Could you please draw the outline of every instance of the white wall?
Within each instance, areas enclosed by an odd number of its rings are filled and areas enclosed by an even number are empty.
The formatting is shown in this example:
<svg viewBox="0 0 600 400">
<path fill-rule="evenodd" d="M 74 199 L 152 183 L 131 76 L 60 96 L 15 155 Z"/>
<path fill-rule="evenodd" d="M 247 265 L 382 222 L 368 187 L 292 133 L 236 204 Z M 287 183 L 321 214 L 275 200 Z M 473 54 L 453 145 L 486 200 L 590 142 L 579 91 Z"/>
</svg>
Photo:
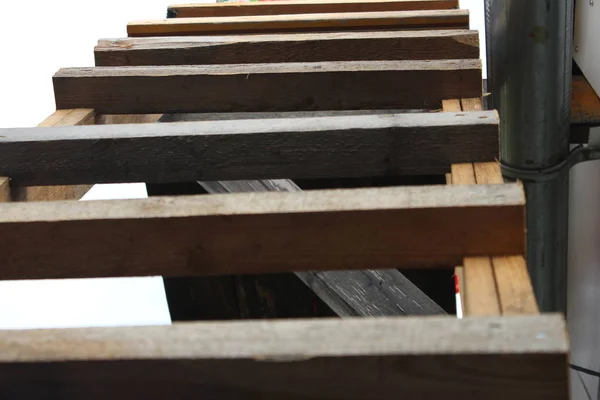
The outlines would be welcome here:
<svg viewBox="0 0 600 400">
<path fill-rule="evenodd" d="M 4 57 L 0 63 L 0 127 L 18 127 L 35 126 L 55 110 L 51 77 L 60 67 L 94 66 L 93 49 L 98 38 L 126 36 L 125 26 L 129 20 L 163 18 L 169 1 L 163 0 L 84 1 L 78 0 L 30 0 L 26 2 L 1 3 L 5 6 L 0 14 L 0 44 Z M 33 328 L 110 325 L 169 324 L 170 320 L 162 279 L 156 278 L 0 282 L 0 328 Z M 146 197 L 145 185 L 96 185 L 85 199 L 137 197 Z"/>
</svg>

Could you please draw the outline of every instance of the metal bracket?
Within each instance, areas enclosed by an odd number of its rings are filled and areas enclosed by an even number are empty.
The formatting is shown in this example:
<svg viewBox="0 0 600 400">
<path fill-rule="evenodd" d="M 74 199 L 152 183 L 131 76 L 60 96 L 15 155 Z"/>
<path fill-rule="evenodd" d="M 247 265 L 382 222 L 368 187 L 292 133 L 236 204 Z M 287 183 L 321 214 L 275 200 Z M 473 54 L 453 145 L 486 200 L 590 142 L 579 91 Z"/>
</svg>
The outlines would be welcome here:
<svg viewBox="0 0 600 400">
<path fill-rule="evenodd" d="M 600 160 L 600 146 L 589 146 L 579 145 L 571 151 L 566 159 L 556 165 L 542 169 L 522 169 L 510 166 L 501 162 L 502 175 L 510 179 L 534 182 L 540 182 L 549 181 L 555 178 L 562 173 L 569 170 L 578 163 L 589 161 Z"/>
</svg>

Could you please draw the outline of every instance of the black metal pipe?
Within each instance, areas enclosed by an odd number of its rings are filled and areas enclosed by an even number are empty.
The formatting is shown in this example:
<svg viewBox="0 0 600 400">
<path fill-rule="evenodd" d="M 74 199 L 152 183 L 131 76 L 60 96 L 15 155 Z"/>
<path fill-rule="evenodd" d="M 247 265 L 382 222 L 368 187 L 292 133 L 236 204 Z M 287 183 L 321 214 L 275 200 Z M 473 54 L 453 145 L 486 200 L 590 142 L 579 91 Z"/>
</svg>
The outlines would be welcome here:
<svg viewBox="0 0 600 400">
<path fill-rule="evenodd" d="M 569 155 L 570 110 L 572 75 L 573 0 L 485 0 L 488 83 L 491 94 L 491 106 L 500 113 L 501 133 L 500 161 L 509 168 L 512 178 L 522 170 L 527 198 L 527 262 L 540 309 L 545 312 L 566 311 L 567 228 L 568 218 L 568 168 L 548 180 L 529 180 L 533 171 L 544 172 L 564 162 Z"/>
</svg>

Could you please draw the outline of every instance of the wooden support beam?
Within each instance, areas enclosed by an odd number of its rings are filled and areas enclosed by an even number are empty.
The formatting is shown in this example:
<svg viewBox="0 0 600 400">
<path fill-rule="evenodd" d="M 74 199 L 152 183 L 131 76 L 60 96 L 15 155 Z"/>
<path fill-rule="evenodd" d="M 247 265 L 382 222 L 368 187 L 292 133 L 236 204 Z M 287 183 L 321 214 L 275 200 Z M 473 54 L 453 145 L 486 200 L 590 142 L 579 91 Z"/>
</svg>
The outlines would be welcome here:
<svg viewBox="0 0 600 400">
<path fill-rule="evenodd" d="M 449 100 L 443 100 L 442 103 L 442 111 L 445 112 L 461 112 L 462 110 L 460 100 L 456 99 L 451 99 Z"/>
<path fill-rule="evenodd" d="M 509 257 L 492 257 L 496 284 L 497 286 L 501 310 L 503 315 L 530 314 L 539 314 L 539 311 L 525 260 L 523 256 L 511 256 Z"/>
<path fill-rule="evenodd" d="M 291 0 L 273 2 L 249 3 L 184 4 L 176 4 L 168 7 L 167 16 L 173 18 L 218 17 L 269 15 L 296 14 L 331 13 L 401 11 L 455 9 L 459 7 L 459 0 L 335 0 L 310 0 L 306 1 Z"/>
<path fill-rule="evenodd" d="M 0 173 L 21 184 L 56 184 L 122 182 L 186 182 L 198 180 L 222 180 L 280 178 L 367 177 L 396 175 L 445 173 L 453 162 L 494 159 L 498 148 L 498 120 L 496 111 L 470 113 L 443 113 L 378 115 L 287 119 L 271 119 L 267 125 L 264 120 L 214 121 L 162 124 L 146 124 L 73 128 L 20 128 L 0 130 Z"/>
<path fill-rule="evenodd" d="M 104 114 L 131 114 L 264 111 L 309 111 L 404 108 L 409 109 L 437 108 L 445 98 L 461 96 L 478 96 L 481 92 L 481 60 L 439 60 L 435 61 L 375 61 L 259 64 L 184 66 L 70 68 L 60 70 L 54 77 L 55 98 L 58 108 L 72 108 L 91 107 Z M 411 93 L 411 96 L 399 96 L 398 93 Z"/>
<path fill-rule="evenodd" d="M 361 316 L 425 315 L 445 314 L 444 310 L 424 293 L 401 273 L 395 269 L 386 270 L 328 271 L 305 271 L 295 272 L 296 276 L 314 292 L 326 304 L 340 317 Z M 199 182 L 203 189 L 210 193 L 267 192 L 271 191 L 286 192 L 300 192 L 300 188 L 290 180 L 265 180 L 263 181 L 233 181 Z"/>
<path fill-rule="evenodd" d="M 330 319 L 265 322 L 220 322 L 175 324 L 171 326 L 12 331 L 0 331 L 0 391 L 10 397 L 21 398 L 116 399 L 212 398 L 225 399 L 257 398 L 266 399 L 335 399 L 372 400 L 376 390 L 378 399 L 422 399 L 426 400 L 471 398 L 495 400 L 543 400 L 568 398 L 568 346 L 564 319 L 558 315 L 492 318 L 473 318 L 460 320 L 450 317 Z"/>
<path fill-rule="evenodd" d="M 435 30 L 429 31 L 359 32 L 334 33 L 219 36 L 187 37 L 167 37 L 108 39 L 100 40 L 95 48 L 96 66 L 186 65 L 258 63 L 338 61 L 402 60 L 479 59 L 479 39 L 476 31 L 462 30 Z"/>
<path fill-rule="evenodd" d="M 328 31 L 377 30 L 381 31 L 390 30 L 423 29 L 439 28 L 446 29 L 469 29 L 469 14 L 468 10 L 429 10 L 425 11 L 396 11 L 390 12 L 299 14 L 293 15 L 257 16 L 225 17 L 185 18 L 139 21 L 130 22 L 127 27 L 128 37 L 209 35 L 214 34 L 284 33 L 301 32 L 321 32 Z"/>
<path fill-rule="evenodd" d="M 27 279 L 123 276 L 180 276 L 288 272 L 324 268 L 328 270 L 362 269 L 367 265 L 374 269 L 444 267 L 460 264 L 463 257 L 484 254 L 508 255 L 524 253 L 524 194 L 521 184 L 484 186 L 437 186 L 274 193 L 170 197 L 122 201 L 11 203 L 3 205 L 0 217 L 0 251 L 3 265 L 0 279 Z"/>
<path fill-rule="evenodd" d="M 495 316 L 501 314 L 500 302 L 491 258 L 487 256 L 481 256 L 479 257 L 469 257 L 465 258 L 463 263 L 464 269 L 464 287 L 461 289 L 465 291 L 464 304 L 465 315 L 470 316 Z"/>
<path fill-rule="evenodd" d="M 482 316 L 539 313 L 524 256 L 518 256 L 465 258 L 464 283 L 461 288 L 466 315 Z M 465 164 L 452 166 L 452 183 L 503 184 L 499 164 L 495 162 L 485 163 Z"/>
<path fill-rule="evenodd" d="M 4 177 L 0 177 L 0 202 L 6 202 L 11 201 L 10 187 L 10 183 L 9 178 Z"/>
<path fill-rule="evenodd" d="M 79 199 L 89 191 L 93 185 L 85 184 L 86 185 L 66 186 L 14 186 L 11 191 L 12 201 L 49 201 Z M 72 126 L 93 125 L 95 116 L 94 110 L 90 109 L 65 109 L 58 110 L 37 126 L 45 130 L 39 130 L 41 137 L 43 137 L 43 132 L 48 132 L 46 129 L 50 127 L 63 127 Z M 39 168 L 44 168 L 37 159 L 37 156 L 32 156 L 26 163 L 37 164 Z"/>
<path fill-rule="evenodd" d="M 482 100 L 479 96 L 475 98 L 465 98 L 461 99 L 461 106 L 463 111 L 479 111 L 483 110 L 483 107 Z"/>
<path fill-rule="evenodd" d="M 539 311 L 525 259 L 521 254 L 516 256 L 500 257 L 492 257 L 491 262 L 493 266 L 495 285 L 498 296 L 501 313 L 504 315 L 523 314 L 538 314 Z M 502 184 L 503 180 L 498 162 L 491 163 L 474 163 L 474 169 L 478 184 Z"/>
</svg>

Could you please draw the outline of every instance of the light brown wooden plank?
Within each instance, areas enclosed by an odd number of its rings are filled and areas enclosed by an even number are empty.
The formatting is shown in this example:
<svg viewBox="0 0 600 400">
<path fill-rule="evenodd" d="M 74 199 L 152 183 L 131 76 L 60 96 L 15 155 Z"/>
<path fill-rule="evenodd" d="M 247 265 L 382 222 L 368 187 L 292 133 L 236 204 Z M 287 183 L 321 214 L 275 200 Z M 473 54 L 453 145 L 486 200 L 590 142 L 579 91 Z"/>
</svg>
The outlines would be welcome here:
<svg viewBox="0 0 600 400">
<path fill-rule="evenodd" d="M 399 60 L 474 59 L 479 58 L 479 41 L 477 31 L 461 30 L 420 30 L 416 31 L 324 33 L 301 34 L 205 36 L 197 37 L 163 37 L 110 39 L 100 40 L 95 49 L 96 66 L 182 65 L 258 63 L 344 61 Z"/>
<path fill-rule="evenodd" d="M 120 182 L 183 182 L 203 180 L 217 180 L 349 177 L 445 173 L 451 163 L 475 159 L 485 160 L 493 155 L 498 145 L 498 119 L 494 110 L 459 116 L 448 113 L 377 115 L 287 119 L 252 120 L 122 125 L 67 128 L 32 128 L 0 129 L 0 173 L 20 184 L 58 184 Z M 28 161 L 33 157 L 38 160 L 34 165 Z M 419 151 L 410 151 L 418 143 Z"/>
<path fill-rule="evenodd" d="M 59 186 L 16 186 L 11 189 L 12 201 L 46 201 L 79 199 L 89 191 L 93 185 L 84 185 L 66 186 L 63 185 Z M 64 109 L 58 110 L 37 126 L 46 128 L 52 127 L 90 125 L 94 125 L 94 110 L 90 109 Z M 32 164 L 39 162 L 35 156 L 28 161 Z M 37 166 L 44 167 L 42 164 Z"/>
<path fill-rule="evenodd" d="M 462 98 L 461 101 L 462 110 L 465 111 L 479 111 L 483 110 L 483 107 L 481 98 Z"/>
<path fill-rule="evenodd" d="M 397 11 L 454 9 L 459 7 L 458 0 L 335 0 L 288 1 L 280 1 L 240 3 L 192 4 L 175 4 L 168 7 L 168 17 L 173 18 L 219 17 L 265 15 L 298 14 L 323 13 L 372 12 Z"/>
<path fill-rule="evenodd" d="M 270 400 L 289 399 L 358 400 L 385 399 L 454 399 L 469 398 L 499 400 L 535 400 L 564 399 L 568 397 L 567 361 L 568 349 L 564 319 L 557 315 L 457 320 L 451 317 L 330 319 L 177 324 L 170 326 L 0 332 L 0 390 L 20 398 L 113 399 L 161 399 L 170 398 L 237 399 L 257 398 Z"/>
<path fill-rule="evenodd" d="M 442 107 L 444 112 L 461 112 L 462 110 L 460 100 L 456 99 L 451 99 L 449 100 L 443 100 L 442 103 Z"/>
<path fill-rule="evenodd" d="M 0 202 L 6 202 L 11 201 L 10 188 L 10 183 L 9 178 L 4 177 L 0 177 Z"/>
<path fill-rule="evenodd" d="M 476 184 L 475 176 L 473 166 L 473 164 L 469 163 L 464 163 L 462 164 L 452 164 L 451 168 L 452 184 L 457 185 L 471 185 Z"/>
<path fill-rule="evenodd" d="M 49 116 L 41 122 L 38 126 L 39 127 L 49 127 L 54 126 L 74 111 L 73 109 L 63 109 L 61 110 L 56 110 L 53 114 Z"/>
<path fill-rule="evenodd" d="M 58 108 L 94 108 L 99 114 L 152 114 L 157 113 L 303 111 L 376 109 L 418 109 L 439 107 L 442 99 L 478 94 L 481 90 L 481 60 L 438 60 L 434 61 L 374 61 L 299 63 L 137 67 L 106 67 L 62 69 L 54 77 L 55 98 Z M 411 93 L 411 96 L 398 96 L 398 93 Z"/>
<path fill-rule="evenodd" d="M 481 316 L 500 315 L 500 308 L 497 290 L 492 263 L 490 257 L 471 257 L 464 259 L 463 266 L 464 283 L 460 288 L 462 297 L 461 297 L 464 309 L 464 315 L 469 316 Z M 475 173 L 473 164 L 464 164 L 452 165 L 452 181 L 454 185 L 469 185 L 476 184 Z"/>
<path fill-rule="evenodd" d="M 524 249 L 524 194 L 520 183 L 507 185 L 437 186 L 299 192 L 295 193 L 255 193 L 113 201 L 10 203 L 2 205 L 0 216 L 0 253 L 4 256 L 0 279 L 67 278 L 113 276 L 184 276 L 287 272 L 309 270 L 322 266 L 328 270 L 345 269 L 363 269 L 367 265 L 374 269 L 399 268 L 444 267 L 460 264 L 463 256 L 486 254 L 506 255 L 523 253 Z"/>
<path fill-rule="evenodd" d="M 128 36 L 132 37 L 157 36 L 178 36 L 247 33 L 280 33 L 303 32 L 341 31 L 358 30 L 392 30 L 446 28 L 469 29 L 469 10 L 430 10 L 428 11 L 403 11 L 387 12 L 306 14 L 263 16 L 221 17 L 189 18 L 181 18 L 158 20 L 135 21 L 128 24 L 127 28 Z"/>
<path fill-rule="evenodd" d="M 450 178 L 451 184 L 458 185 L 472 185 L 476 183 L 473 168 L 473 164 L 469 163 L 462 164 L 453 164 L 451 167 L 451 171 Z M 461 303 L 463 315 L 469 315 L 466 309 L 467 299 L 467 293 L 465 281 L 465 266 L 457 266 L 455 269 L 455 274 L 458 278 L 459 284 L 459 288 L 461 299 Z M 460 101 L 456 100 L 457 101 L 449 101 L 444 107 L 444 111 L 451 110 L 458 106 L 460 112 Z M 478 289 L 476 288 L 472 288 L 472 293 Z M 479 296 L 479 293 L 473 293 L 474 296 Z M 482 290 L 486 290 L 486 288 L 481 288 Z"/>
<path fill-rule="evenodd" d="M 446 180 L 446 184 L 452 184 L 452 174 L 450 173 L 446 173 L 445 176 Z"/>
<path fill-rule="evenodd" d="M 526 314 L 534 314 L 539 313 L 526 262 L 522 255 L 502 257 L 492 257 L 493 270 L 500 303 L 501 310 L 503 315 Z M 474 163 L 478 184 L 500 184 L 504 182 L 501 173 L 499 163 L 495 162 L 491 163 Z"/>
<path fill-rule="evenodd" d="M 465 295 L 464 307 L 466 316 L 491 316 L 500 315 L 501 311 L 493 267 L 490 257 L 483 256 L 481 257 L 466 257 L 463 262 L 465 283 L 464 287 Z"/>
<path fill-rule="evenodd" d="M 538 314 L 539 312 L 536 300 L 525 260 L 523 256 L 513 256 L 509 257 L 493 257 L 492 261 L 494 269 L 495 279 L 497 283 L 501 309 L 503 315 L 530 314 Z"/>
<path fill-rule="evenodd" d="M 474 170 L 477 183 L 486 184 L 500 184 L 505 183 L 501 173 L 500 164 L 497 162 L 486 162 L 484 163 L 474 163 Z"/>
</svg>

